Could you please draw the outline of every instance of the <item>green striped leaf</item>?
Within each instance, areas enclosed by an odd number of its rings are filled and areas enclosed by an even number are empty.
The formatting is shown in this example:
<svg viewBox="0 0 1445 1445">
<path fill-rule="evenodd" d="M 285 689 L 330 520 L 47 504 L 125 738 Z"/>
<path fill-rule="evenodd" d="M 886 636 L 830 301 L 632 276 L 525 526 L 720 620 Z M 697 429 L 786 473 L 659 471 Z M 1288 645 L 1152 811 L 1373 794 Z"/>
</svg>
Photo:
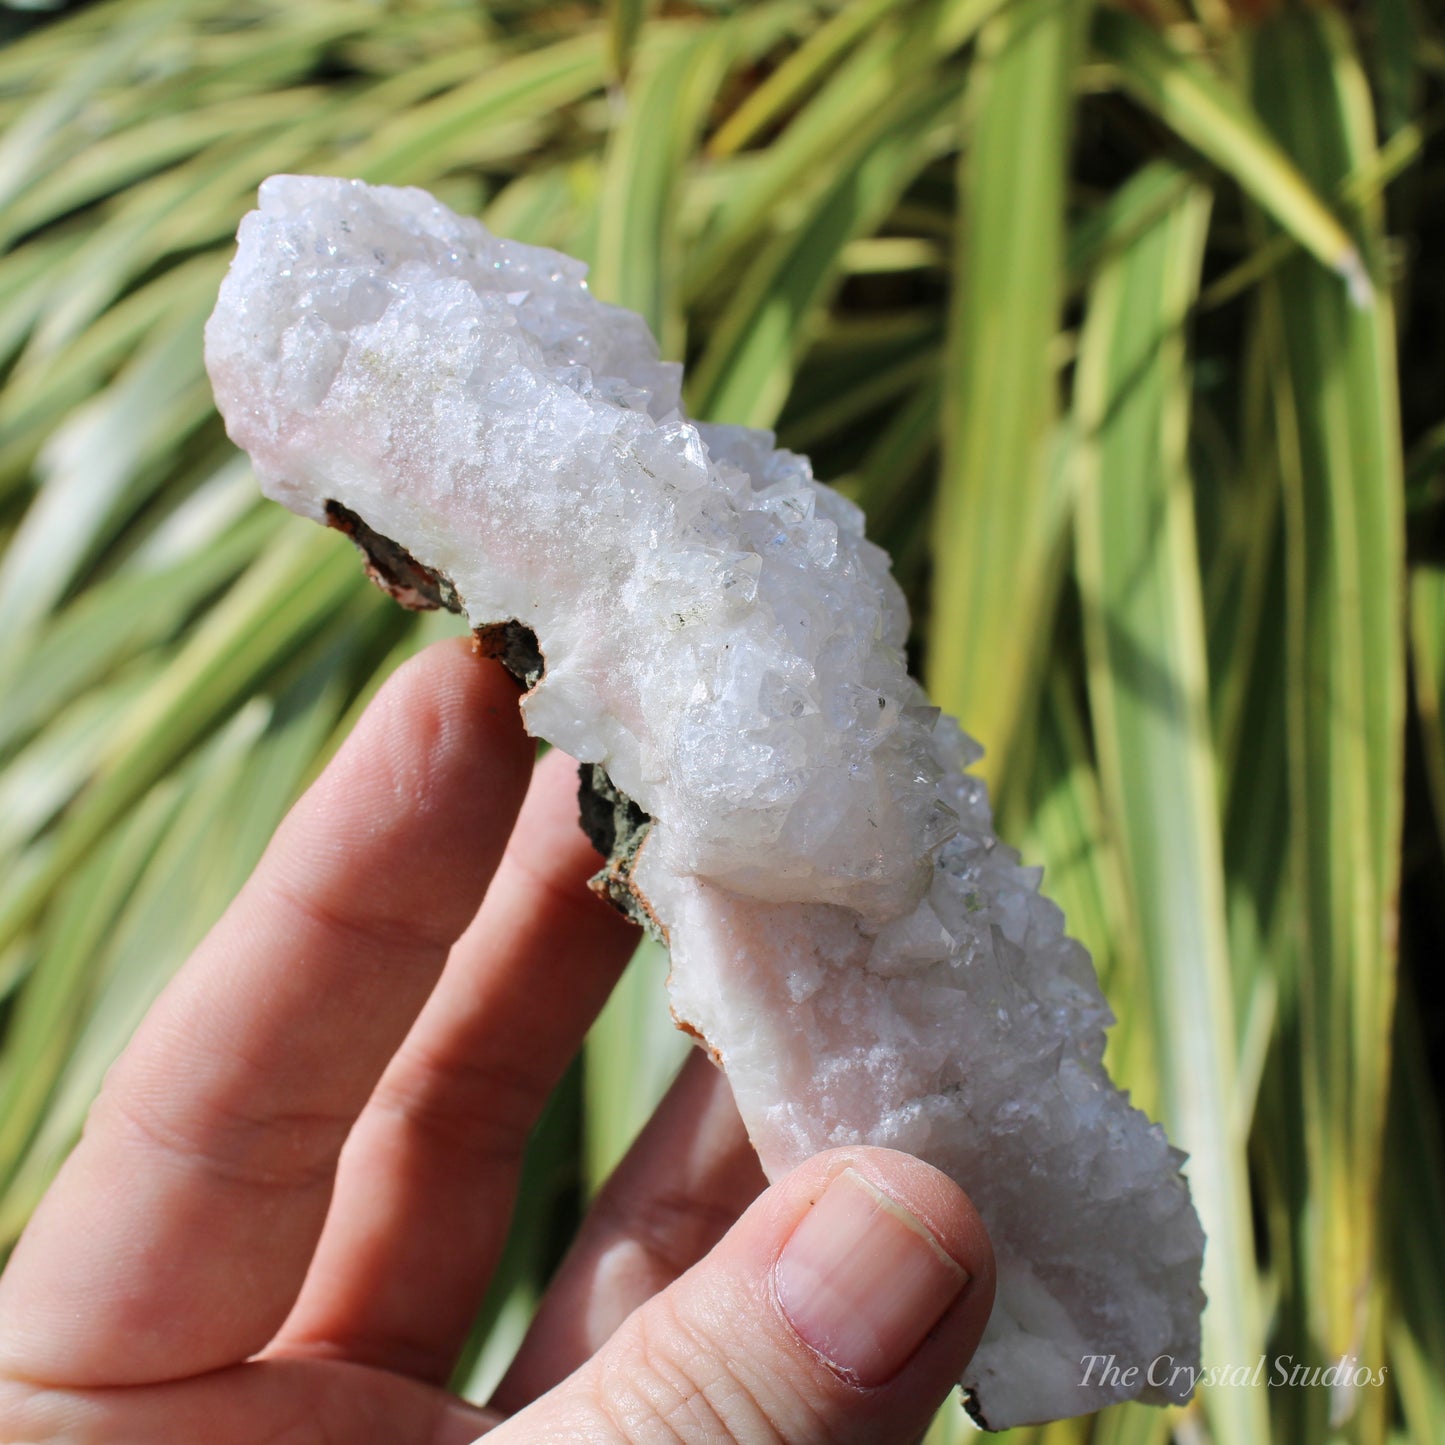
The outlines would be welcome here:
<svg viewBox="0 0 1445 1445">
<path fill-rule="evenodd" d="M 953 295 L 943 403 L 943 456 L 934 529 L 932 619 L 927 671 L 930 692 L 987 750 L 981 770 L 993 786 L 1003 777 L 1020 716 L 1029 708 L 1049 630 L 1061 560 L 1059 518 L 1042 504 L 1048 489 L 1048 444 L 1058 387 L 1049 351 L 1059 324 L 1064 246 L 1065 171 L 1074 107 L 1073 73 L 1082 52 L 1088 0 L 1024 0 L 992 19 L 981 34 L 967 101 L 971 143 L 963 156 L 959 182 L 964 206 Z"/>
<path fill-rule="evenodd" d="M 134 67 L 180 9 L 181 0 L 154 0 L 151 4 L 111 8 L 117 22 L 108 31 L 105 43 L 78 52 L 64 79 L 38 96 L 22 113 L 10 119 L 0 143 L 0 207 L 6 207 L 38 176 L 57 165 L 71 148 L 64 143 L 76 119 L 107 85 L 129 81 Z"/>
<path fill-rule="evenodd" d="M 737 176 L 722 192 L 714 214 L 689 251 L 686 289 L 689 299 L 728 293 L 737 265 L 756 250 L 760 240 L 796 225 L 798 211 L 815 204 L 820 194 L 832 191 L 898 125 L 900 116 L 935 86 L 939 58 L 932 31 L 920 20 L 910 26 L 892 23 L 881 24 L 795 116 L 780 137 L 765 153 L 732 161 Z"/>
<path fill-rule="evenodd" d="M 404 184 L 439 172 L 438 159 L 474 144 L 491 127 L 507 122 L 543 117 L 593 91 L 605 83 L 607 62 L 604 37 L 594 30 L 500 62 L 470 82 L 398 115 L 345 157 L 352 173 L 373 182 Z"/>
<path fill-rule="evenodd" d="M 611 138 L 604 163 L 597 238 L 590 283 L 600 297 L 639 312 L 646 319 L 665 356 L 681 356 L 684 324 L 680 302 L 681 260 L 677 219 L 681 177 L 740 39 L 738 27 L 728 23 L 678 32 L 666 46 L 656 46 L 633 71 L 619 99 L 623 118 Z"/>
<path fill-rule="evenodd" d="M 1047 682 L 1028 759 L 1025 784 L 1012 790 L 1000 818 L 1002 835 L 1015 839 L 1026 863 L 1044 865 L 1044 889 L 1063 909 L 1070 933 L 1089 949 L 1104 992 L 1120 1021 L 1109 1033 L 1106 1061 L 1119 1087 L 1129 1089 L 1135 1105 L 1156 1115 L 1161 1108 L 1147 1004 L 1153 984 L 1141 950 L 1117 843 L 1112 835 L 1073 679 L 1059 666 Z"/>
<path fill-rule="evenodd" d="M 796 223 L 764 249 L 747 272 L 689 377 L 688 406 L 694 416 L 764 427 L 772 426 L 785 402 L 796 363 L 807 346 L 815 319 L 839 273 L 842 254 L 849 241 L 878 227 L 911 178 L 946 143 L 947 135 L 929 136 L 931 122 L 940 117 L 951 94 L 946 87 L 904 96 L 887 111 L 892 123 L 855 164 L 840 169 L 832 185 Z"/>
<path fill-rule="evenodd" d="M 300 86 L 283 91 L 224 100 L 189 113 L 183 126 L 172 116 L 161 116 L 117 132 L 91 144 L 85 151 L 32 186 L 23 199 L 4 209 L 0 232 L 0 244 L 39 228 L 73 210 L 100 200 L 227 137 L 272 129 L 279 123 L 313 112 L 325 96 L 324 88 Z"/>
<path fill-rule="evenodd" d="M 1247 100 L 1204 63 L 1176 47 L 1144 21 L 1120 9 L 1102 6 L 1096 14 L 1093 39 L 1097 51 L 1116 66 L 1125 89 L 1200 153 L 1231 176 L 1250 197 L 1302 245 L 1344 278 L 1357 302 L 1368 298 L 1371 283 L 1352 239 L 1319 196 L 1324 187 L 1314 188 L 1264 128 Z"/>
<path fill-rule="evenodd" d="M 1156 1036 L 1171 1042 L 1160 1054 L 1162 1109 L 1173 1139 L 1192 1156 L 1186 1171 L 1209 1243 L 1205 1261 L 1205 1361 L 1220 1367 L 1256 1359 L 1265 1342 L 1256 1288 L 1244 1134 L 1237 1129 L 1232 1105 L 1237 1057 L 1216 773 L 1209 714 L 1206 639 L 1187 452 L 1189 393 L 1185 325 L 1197 293 L 1210 203 L 1208 192 L 1191 186 L 1166 213 L 1097 273 L 1081 341 L 1075 406 L 1083 460 L 1077 510 L 1078 568 L 1086 628 L 1089 694 L 1106 809 L 1121 849 L 1140 946 L 1148 962 Z M 1269 1427 L 1263 1392 L 1229 1389 L 1204 1392 L 1203 1405 L 1220 1439 L 1268 1440 Z"/>
<path fill-rule="evenodd" d="M 211 413 L 209 393 L 198 388 L 195 373 L 203 316 L 197 311 L 173 327 L 155 328 L 145 348 L 103 398 L 74 414 L 49 440 L 40 469 L 45 484 L 0 562 L 0 679 L 8 676 L 12 659 L 40 617 L 71 587 L 83 568 L 149 496 L 161 477 L 155 461 L 177 446 Z"/>
<path fill-rule="evenodd" d="M 750 91 L 716 131 L 708 143 L 708 152 L 715 157 L 727 156 L 741 150 L 823 84 L 855 46 L 868 37 L 886 15 L 900 7 L 904 0 L 860 0 L 843 6 L 784 59 L 759 85 Z"/>
<path fill-rule="evenodd" d="M 607 8 L 608 22 L 608 54 L 611 71 L 615 79 L 622 80 L 628 76 L 631 60 L 649 8 L 648 0 L 608 0 Z"/>
<path fill-rule="evenodd" d="M 198 744 L 231 717 L 243 700 L 322 626 L 336 623 L 343 603 L 362 597 L 367 605 L 376 606 L 360 578 L 349 547 L 334 536 L 298 522 L 284 545 L 275 547 L 241 578 L 223 605 L 217 607 L 160 679 L 117 721 L 95 765 L 95 776 L 56 832 L 24 867 L 16 868 L 0 887 L 0 949 L 8 945 L 44 908 L 51 889 L 88 854 L 125 813 Z"/>
<path fill-rule="evenodd" d="M 1309 1329 L 1323 1358 L 1365 1351 L 1375 1327 L 1379 1186 L 1393 1006 L 1403 760 L 1403 481 L 1394 326 L 1388 287 L 1379 286 L 1371 306 L 1352 306 L 1330 279 L 1300 257 L 1284 265 L 1263 289 L 1265 321 L 1275 348 L 1270 377 L 1277 412 L 1288 568 L 1290 800 L 1303 931 L 1299 993 L 1299 1057 L 1310 1205 L 1303 1219 L 1301 1279 Z M 1255 38 L 1253 86 L 1261 114 L 1318 188 L 1328 192 L 1365 165 L 1376 148 L 1368 92 L 1348 33 L 1338 15 L 1310 11 L 1277 15 Z M 1383 215 L 1377 202 L 1355 213 L 1367 263 L 1378 266 L 1383 248 Z M 1346 1415 L 1362 1397 L 1346 1388 L 1333 1405 Z M 1308 1402 L 1311 1430 L 1319 1428 L 1324 1403 Z"/>
</svg>

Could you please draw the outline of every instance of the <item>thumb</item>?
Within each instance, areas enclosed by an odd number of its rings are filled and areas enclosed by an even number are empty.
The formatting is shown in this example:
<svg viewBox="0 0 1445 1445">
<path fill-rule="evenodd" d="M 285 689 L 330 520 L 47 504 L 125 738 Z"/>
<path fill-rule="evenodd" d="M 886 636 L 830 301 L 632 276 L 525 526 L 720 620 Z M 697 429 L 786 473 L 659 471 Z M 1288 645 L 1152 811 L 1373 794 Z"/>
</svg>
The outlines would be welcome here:
<svg viewBox="0 0 1445 1445">
<path fill-rule="evenodd" d="M 857 1441 L 888 1445 L 916 1440 L 969 1361 L 988 1320 L 994 1293 L 994 1260 L 984 1227 L 968 1199 L 944 1174 L 909 1156 L 883 1149 L 849 1148 L 813 1157 L 758 1198 L 708 1256 L 627 1318 L 604 1348 L 563 1382 L 487 1436 L 487 1445 L 573 1440 L 680 1444 L 731 1439 L 759 1445 Z"/>
</svg>

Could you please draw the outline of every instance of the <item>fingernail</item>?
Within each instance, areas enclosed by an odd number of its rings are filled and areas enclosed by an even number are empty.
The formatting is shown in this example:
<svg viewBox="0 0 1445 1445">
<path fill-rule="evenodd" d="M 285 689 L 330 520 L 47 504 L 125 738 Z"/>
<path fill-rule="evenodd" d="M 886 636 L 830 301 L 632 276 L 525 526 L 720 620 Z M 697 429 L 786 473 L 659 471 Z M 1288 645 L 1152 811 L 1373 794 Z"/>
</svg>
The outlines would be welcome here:
<svg viewBox="0 0 1445 1445">
<path fill-rule="evenodd" d="M 970 1278 L 922 1222 L 850 1168 L 837 1175 L 795 1229 L 775 1265 L 775 1286 L 781 1306 L 798 1336 L 836 1369 L 865 1386 L 881 1385 L 899 1372 L 963 1289 Z"/>
</svg>

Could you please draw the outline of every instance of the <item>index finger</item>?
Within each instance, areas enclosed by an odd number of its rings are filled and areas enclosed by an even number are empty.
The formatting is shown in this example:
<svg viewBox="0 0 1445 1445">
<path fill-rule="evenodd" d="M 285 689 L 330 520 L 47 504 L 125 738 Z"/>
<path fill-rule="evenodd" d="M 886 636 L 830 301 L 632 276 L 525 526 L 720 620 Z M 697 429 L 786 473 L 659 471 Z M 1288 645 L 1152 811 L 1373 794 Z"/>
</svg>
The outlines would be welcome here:
<svg viewBox="0 0 1445 1445">
<path fill-rule="evenodd" d="M 451 944 L 474 914 L 503 850 L 526 789 L 533 751 L 518 719 L 516 687 L 497 666 L 470 656 L 465 642 L 448 642 L 414 658 L 386 684 L 329 767 L 292 811 L 234 903 L 158 1001 L 109 1075 L 79 1144 L 22 1239 L 0 1284 L 0 1371 L 41 1384 L 91 1386 L 148 1383 L 207 1371 L 245 1359 L 266 1345 L 292 1306 L 324 1220 L 339 1152 L 347 1132 L 435 982 Z"/>
</svg>

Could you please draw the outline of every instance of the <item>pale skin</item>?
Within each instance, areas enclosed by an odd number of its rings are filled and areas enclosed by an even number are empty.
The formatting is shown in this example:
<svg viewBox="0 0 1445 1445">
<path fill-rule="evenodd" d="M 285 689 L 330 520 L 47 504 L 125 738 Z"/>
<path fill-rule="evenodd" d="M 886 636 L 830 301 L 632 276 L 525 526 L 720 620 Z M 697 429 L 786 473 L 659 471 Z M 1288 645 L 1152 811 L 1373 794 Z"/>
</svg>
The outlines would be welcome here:
<svg viewBox="0 0 1445 1445">
<path fill-rule="evenodd" d="M 461 1445 L 488 1431 L 495 1442 L 907 1441 L 916 1439 L 975 1349 L 993 1299 L 993 1264 L 985 1230 L 960 1189 L 925 1164 L 884 1149 L 833 1150 L 767 1188 L 721 1073 L 696 1052 L 586 1220 L 507 1376 L 484 1411 L 443 1388 L 504 1245 L 528 1133 L 636 944 L 634 929 L 583 887 L 599 860 L 576 825 L 575 764 L 555 753 L 535 767 L 510 678 L 457 641 L 431 647 L 390 679 L 330 766 L 282 824 L 251 880 L 155 1005 L 109 1076 L 78 1144 L 0 1277 L 0 1442 Z M 872 1240 L 932 1273 L 918 1312 L 897 1308 L 835 1348 L 779 1262 L 791 1239 L 832 1299 L 829 1229 L 838 1234 L 839 1272 L 862 1255 L 842 1209 L 827 1215 L 817 1202 L 846 1173 L 836 1193 L 863 1200 Z M 874 1288 L 844 1314 L 866 1317 Z"/>
</svg>

